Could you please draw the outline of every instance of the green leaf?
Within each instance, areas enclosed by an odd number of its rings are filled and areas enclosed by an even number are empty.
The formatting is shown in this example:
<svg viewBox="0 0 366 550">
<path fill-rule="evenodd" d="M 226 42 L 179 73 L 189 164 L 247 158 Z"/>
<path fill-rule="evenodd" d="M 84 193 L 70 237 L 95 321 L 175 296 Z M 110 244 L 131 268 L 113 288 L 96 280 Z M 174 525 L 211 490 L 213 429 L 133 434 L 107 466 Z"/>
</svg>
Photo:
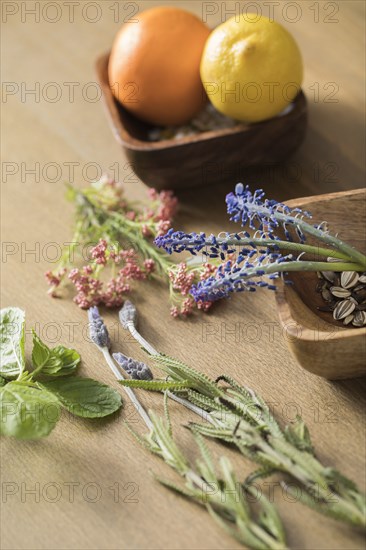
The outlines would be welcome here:
<svg viewBox="0 0 366 550">
<path fill-rule="evenodd" d="M 153 474 L 155 479 L 162 485 L 171 490 L 186 498 L 191 498 L 194 496 L 190 490 L 180 486 L 173 482 L 169 480 L 161 478 L 161 477 L 154 474 Z"/>
<path fill-rule="evenodd" d="M 32 360 L 33 366 L 36 368 L 44 367 L 43 366 L 47 361 L 50 355 L 51 351 L 40 339 L 37 334 L 33 330 L 33 341 Z"/>
<path fill-rule="evenodd" d="M 128 379 L 118 381 L 124 386 L 152 391 L 157 391 L 159 392 L 167 390 L 171 390 L 171 391 L 184 389 L 189 388 L 189 381 L 177 382 L 161 380 L 150 380 L 152 381 L 129 379 Z"/>
<path fill-rule="evenodd" d="M 66 200 L 70 202 L 74 202 L 76 198 L 77 194 L 76 190 L 70 183 L 66 183 L 66 191 L 65 196 Z"/>
<path fill-rule="evenodd" d="M 209 397 L 207 397 L 193 390 L 188 390 L 188 398 L 190 402 L 209 412 L 215 411 L 225 413 L 231 410 L 219 402 Z"/>
<path fill-rule="evenodd" d="M 249 474 L 245 480 L 245 486 L 249 486 L 255 482 L 259 479 L 270 477 L 274 472 L 275 474 L 276 470 L 270 467 L 269 467 L 264 466 L 254 471 L 250 474 Z"/>
<path fill-rule="evenodd" d="M 302 418 L 298 416 L 294 424 L 290 424 L 285 427 L 285 436 L 289 442 L 300 450 L 308 452 L 314 455 L 314 450 L 312 444 L 309 431 Z"/>
<path fill-rule="evenodd" d="M 112 388 L 93 379 L 74 376 L 70 378 L 61 378 L 46 382 L 42 382 L 42 386 L 55 395 L 63 406 L 70 412 L 75 415 L 88 418 L 93 418 L 104 417 L 113 413 L 121 407 L 122 403 L 122 399 L 119 393 Z"/>
<path fill-rule="evenodd" d="M 160 355 L 151 357 L 155 363 L 172 377 L 181 381 L 189 381 L 191 388 L 200 392 L 209 397 L 213 397 L 221 395 L 221 392 L 213 380 L 203 373 L 194 369 L 175 359 L 166 355 L 160 354 Z"/>
<path fill-rule="evenodd" d="M 1 310 L 0 331 L 0 375 L 4 378 L 10 379 L 18 376 L 23 371 L 25 364 L 24 341 L 24 334 L 25 312 L 17 307 L 9 307 Z"/>
<path fill-rule="evenodd" d="M 52 349 L 43 343 L 35 332 L 33 332 L 33 342 L 32 359 L 33 365 L 37 371 L 36 376 L 40 375 L 53 376 L 66 376 L 72 374 L 80 362 L 80 355 L 73 349 L 62 346 L 58 346 Z"/>
<path fill-rule="evenodd" d="M 275 506 L 262 494 L 260 498 L 260 504 L 262 509 L 258 519 L 260 525 L 262 525 L 276 540 L 282 542 L 284 545 L 286 541 L 286 537 L 283 525 L 280 517 Z M 257 491 L 252 487 L 247 487 L 247 492 L 253 496 L 251 497 L 257 498 Z"/>
<path fill-rule="evenodd" d="M 50 393 L 44 389 L 40 389 L 35 385 L 14 381 L 12 381 L 0 388 L 0 432 L 2 435 L 11 436 L 21 439 L 37 439 L 48 435 L 52 430 L 59 419 L 60 409 L 58 399 Z"/>
<path fill-rule="evenodd" d="M 4 386 L 7 382 L 6 379 L 1 376 L 0 377 L 0 387 Z"/>
</svg>

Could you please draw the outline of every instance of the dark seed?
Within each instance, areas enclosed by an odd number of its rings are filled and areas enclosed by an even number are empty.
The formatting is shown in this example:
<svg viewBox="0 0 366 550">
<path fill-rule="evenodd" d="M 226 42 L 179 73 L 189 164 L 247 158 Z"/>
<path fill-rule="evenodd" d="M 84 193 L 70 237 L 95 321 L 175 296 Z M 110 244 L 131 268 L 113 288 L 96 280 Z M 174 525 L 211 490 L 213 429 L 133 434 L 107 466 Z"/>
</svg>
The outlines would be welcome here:
<svg viewBox="0 0 366 550">
<path fill-rule="evenodd" d="M 337 276 L 335 272 L 331 271 L 322 271 L 321 273 L 324 278 L 328 281 L 332 283 L 335 283 L 337 278 Z"/>
<path fill-rule="evenodd" d="M 321 292 L 322 298 L 326 301 L 328 302 L 332 300 L 332 296 L 331 291 L 330 291 L 326 288 L 324 288 Z"/>
</svg>

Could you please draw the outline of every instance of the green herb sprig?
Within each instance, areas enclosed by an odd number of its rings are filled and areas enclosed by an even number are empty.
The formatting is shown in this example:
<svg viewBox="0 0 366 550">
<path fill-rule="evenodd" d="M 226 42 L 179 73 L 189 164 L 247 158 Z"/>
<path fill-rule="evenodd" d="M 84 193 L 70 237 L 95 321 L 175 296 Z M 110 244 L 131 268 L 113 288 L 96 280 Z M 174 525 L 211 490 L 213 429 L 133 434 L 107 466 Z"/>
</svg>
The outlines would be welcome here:
<svg viewBox="0 0 366 550">
<path fill-rule="evenodd" d="M 100 418 L 112 414 L 122 406 L 121 396 L 113 389 L 93 379 L 75 376 L 74 373 L 80 362 L 80 356 L 75 350 L 60 346 L 51 349 L 43 343 L 36 333 L 33 333 L 32 370 L 27 370 L 24 345 L 25 323 L 25 312 L 15 307 L 1 309 L 0 336 L 0 434 L 21 439 L 37 439 L 49 435 L 59 419 L 62 407 L 77 416 L 85 418 Z"/>
<path fill-rule="evenodd" d="M 156 366 L 165 373 L 165 379 L 154 379 L 154 383 L 142 380 L 126 380 L 121 382 L 124 386 L 156 391 L 156 388 L 170 390 L 172 383 L 181 384 L 180 388 L 168 392 L 177 395 L 184 406 L 186 401 L 205 412 L 204 423 L 193 423 L 189 426 L 197 433 L 235 445 L 243 455 L 260 465 L 260 469 L 248 478 L 248 483 L 257 478 L 266 477 L 275 472 L 283 472 L 298 483 L 301 488 L 299 495 L 295 489 L 287 487 L 304 504 L 323 514 L 358 527 L 366 528 L 366 504 L 365 497 L 353 482 L 333 468 L 324 465 L 316 458 L 308 429 L 300 417 L 295 424 L 281 428 L 274 418 L 268 406 L 254 391 L 239 384 L 229 376 L 221 376 L 215 380 L 174 358 L 161 354 L 157 355 L 153 347 L 149 344 L 143 348 L 151 353 L 151 357 Z M 130 333 L 136 334 L 136 329 Z"/>
<path fill-rule="evenodd" d="M 225 456 L 221 456 L 219 462 L 221 476 L 217 475 L 211 455 L 203 439 L 199 433 L 193 433 L 200 452 L 200 459 L 196 461 L 195 465 L 191 465 L 173 438 L 173 433 L 167 405 L 167 394 L 165 394 L 164 404 L 165 418 L 160 418 L 154 412 L 148 411 L 152 424 L 152 429 L 147 435 L 140 437 L 130 426 L 129 429 L 141 445 L 164 460 L 164 462 L 179 474 L 184 481 L 183 486 L 156 476 L 157 480 L 169 489 L 206 507 L 212 518 L 227 532 L 242 544 L 254 549 L 263 550 L 269 549 L 278 550 L 287 548 L 283 526 L 275 508 L 263 495 L 257 501 L 257 506 L 259 510 L 256 515 L 248 500 L 247 496 L 255 496 L 251 487 L 240 484 L 237 479 L 230 462 Z"/>
<path fill-rule="evenodd" d="M 126 393 L 146 426 L 148 434 L 141 437 L 126 423 L 127 427 L 141 445 L 161 458 L 185 480 L 183 487 L 169 481 L 157 478 L 165 486 L 205 506 L 210 514 L 224 529 L 241 543 L 253 549 L 286 549 L 284 530 L 280 519 L 273 505 L 263 496 L 257 504 L 261 512 L 255 515 L 246 497 L 253 494 L 252 487 L 246 487 L 238 483 L 229 461 L 225 457 L 221 457 L 220 462 L 222 477 L 217 477 L 210 454 L 199 432 L 193 432 L 201 453 L 201 460 L 197 461 L 196 466 L 191 466 L 184 454 L 173 438 L 172 427 L 168 411 L 167 400 L 173 398 L 199 414 L 202 409 L 176 396 L 170 391 L 164 391 L 164 404 L 165 418 L 160 418 L 152 411 L 146 411 L 133 391 L 134 382 L 140 382 L 142 379 L 127 379 L 119 370 L 128 367 L 133 375 L 137 376 L 147 369 L 141 370 L 141 363 L 131 360 L 120 354 L 110 354 L 110 340 L 108 330 L 97 308 L 93 306 L 88 313 L 90 324 L 90 338 L 102 354 L 108 366 L 119 381 L 123 383 L 129 381 L 130 385 L 123 385 Z M 136 318 L 136 309 L 128 302 L 119 318 L 125 327 Z M 156 384 L 151 380 L 155 392 L 167 387 L 170 389 L 186 387 L 185 383 L 161 381 Z M 144 339 L 140 337 L 150 349 L 155 350 Z"/>
</svg>

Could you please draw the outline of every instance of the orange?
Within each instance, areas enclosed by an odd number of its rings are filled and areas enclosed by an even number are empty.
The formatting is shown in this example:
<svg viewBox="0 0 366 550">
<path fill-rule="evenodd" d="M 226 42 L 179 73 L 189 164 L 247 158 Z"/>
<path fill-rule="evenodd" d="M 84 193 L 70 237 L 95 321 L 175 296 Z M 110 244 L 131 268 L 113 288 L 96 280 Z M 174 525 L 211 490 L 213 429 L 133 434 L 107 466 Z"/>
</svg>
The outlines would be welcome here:
<svg viewBox="0 0 366 550">
<path fill-rule="evenodd" d="M 184 10 L 173 7 L 156 7 L 138 14 L 138 22 L 125 24 L 118 33 L 113 44 L 109 62 L 109 81 L 114 95 L 125 108 L 142 120 L 157 125 L 178 125 L 186 123 L 202 109 L 207 99 L 200 77 L 200 62 L 205 43 L 211 30 L 196 16 Z"/>
</svg>

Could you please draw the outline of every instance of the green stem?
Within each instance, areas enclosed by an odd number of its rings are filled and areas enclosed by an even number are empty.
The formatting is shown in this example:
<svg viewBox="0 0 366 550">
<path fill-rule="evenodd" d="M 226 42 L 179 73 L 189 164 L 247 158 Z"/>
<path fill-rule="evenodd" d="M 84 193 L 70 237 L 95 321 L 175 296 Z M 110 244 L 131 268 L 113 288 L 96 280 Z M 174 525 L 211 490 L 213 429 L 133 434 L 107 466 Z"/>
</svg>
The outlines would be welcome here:
<svg viewBox="0 0 366 550">
<path fill-rule="evenodd" d="M 363 266 L 363 269 L 366 269 L 366 259 L 365 255 L 359 252 L 355 249 L 346 243 L 336 237 L 317 229 L 311 225 L 306 222 L 302 221 L 300 225 L 301 229 L 305 232 L 315 237 L 324 242 L 333 246 L 337 249 L 342 252 L 347 256 Z"/>
<path fill-rule="evenodd" d="M 141 222 L 136 222 L 127 218 L 116 211 L 106 211 L 95 203 L 88 197 L 80 191 L 77 194 L 77 199 L 80 206 L 85 211 L 84 215 L 88 216 L 92 225 L 101 228 L 104 222 L 109 221 L 112 232 L 107 235 L 110 239 L 118 241 L 123 238 L 129 239 L 132 245 L 137 247 L 138 250 L 144 257 L 153 259 L 161 275 L 167 276 L 166 271 L 175 263 L 163 254 L 154 246 L 141 235 Z M 155 223 L 147 219 L 145 225 L 154 233 Z"/>
<path fill-rule="evenodd" d="M 297 226 L 304 232 L 314 237 L 327 244 L 329 244 L 341 252 L 347 257 L 354 260 L 356 264 L 361 264 L 362 270 L 366 270 L 366 259 L 365 255 L 357 251 L 351 246 L 339 239 L 321 230 L 306 222 L 300 218 L 296 218 L 276 211 L 271 213 L 267 208 L 259 207 L 255 205 L 251 205 L 253 211 L 258 211 L 259 214 L 266 213 L 269 219 L 272 217 L 282 224 L 290 224 L 296 227 Z"/>
<path fill-rule="evenodd" d="M 263 270 L 269 274 L 276 272 L 291 272 L 302 271 L 330 271 L 330 266 L 329 262 L 305 261 L 292 261 L 290 262 L 285 262 L 278 264 L 268 264 L 268 266 L 263 266 Z M 339 272 L 348 271 L 361 271 L 362 267 L 359 263 L 339 262 L 335 262 L 331 264 L 331 271 Z M 252 272 L 251 277 L 258 270 L 254 269 Z"/>
</svg>

